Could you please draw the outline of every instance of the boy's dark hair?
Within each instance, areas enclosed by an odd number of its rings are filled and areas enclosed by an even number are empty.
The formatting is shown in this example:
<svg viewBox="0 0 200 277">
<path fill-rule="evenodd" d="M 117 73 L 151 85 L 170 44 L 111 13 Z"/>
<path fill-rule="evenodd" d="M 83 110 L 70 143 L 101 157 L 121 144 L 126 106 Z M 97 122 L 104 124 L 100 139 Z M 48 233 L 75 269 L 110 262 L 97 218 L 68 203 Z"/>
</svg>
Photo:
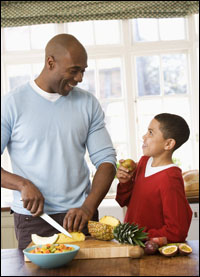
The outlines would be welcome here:
<svg viewBox="0 0 200 277">
<path fill-rule="evenodd" d="M 160 124 L 160 129 L 163 134 L 164 139 L 172 138 L 173 139 L 176 141 L 173 151 L 180 147 L 180 146 L 188 140 L 190 134 L 190 130 L 188 125 L 186 121 L 180 116 L 174 114 L 166 113 L 162 113 L 160 114 L 159 114 L 154 117 Z"/>
</svg>

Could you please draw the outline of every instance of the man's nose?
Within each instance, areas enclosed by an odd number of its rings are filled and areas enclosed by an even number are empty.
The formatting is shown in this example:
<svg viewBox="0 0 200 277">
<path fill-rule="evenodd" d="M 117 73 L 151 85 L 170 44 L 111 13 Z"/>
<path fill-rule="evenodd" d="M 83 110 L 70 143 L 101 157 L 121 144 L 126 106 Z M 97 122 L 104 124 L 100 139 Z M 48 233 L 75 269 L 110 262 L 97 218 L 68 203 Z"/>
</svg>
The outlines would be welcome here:
<svg viewBox="0 0 200 277">
<path fill-rule="evenodd" d="M 144 140 L 146 136 L 146 134 L 142 136 L 143 141 Z"/>
<path fill-rule="evenodd" d="M 75 81 L 78 82 L 82 82 L 83 77 L 83 73 L 82 72 L 78 72 L 74 78 Z"/>
</svg>

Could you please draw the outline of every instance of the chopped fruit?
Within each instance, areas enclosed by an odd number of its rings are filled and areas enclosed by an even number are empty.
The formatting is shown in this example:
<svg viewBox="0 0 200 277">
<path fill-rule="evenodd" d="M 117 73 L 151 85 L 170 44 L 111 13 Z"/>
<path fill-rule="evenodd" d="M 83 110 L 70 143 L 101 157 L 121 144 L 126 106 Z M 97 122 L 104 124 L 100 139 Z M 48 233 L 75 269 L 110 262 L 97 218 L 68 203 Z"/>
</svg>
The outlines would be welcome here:
<svg viewBox="0 0 200 277">
<path fill-rule="evenodd" d="M 70 233 L 72 236 L 72 238 L 71 238 L 67 236 L 62 233 L 59 233 L 58 236 L 58 241 L 57 239 L 56 243 L 69 243 L 79 241 L 84 241 L 85 239 L 85 235 L 81 232 L 70 232 Z"/>
</svg>

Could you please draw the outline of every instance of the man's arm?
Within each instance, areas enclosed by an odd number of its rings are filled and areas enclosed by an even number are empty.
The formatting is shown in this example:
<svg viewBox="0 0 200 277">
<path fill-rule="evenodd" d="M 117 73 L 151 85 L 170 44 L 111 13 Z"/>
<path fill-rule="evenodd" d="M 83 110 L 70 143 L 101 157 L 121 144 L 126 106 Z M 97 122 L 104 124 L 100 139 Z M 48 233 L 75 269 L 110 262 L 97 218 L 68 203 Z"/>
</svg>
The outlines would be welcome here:
<svg viewBox="0 0 200 277">
<path fill-rule="evenodd" d="M 21 196 L 23 203 L 24 208 L 28 209 L 32 214 L 34 216 L 39 216 L 43 211 L 44 201 L 44 197 L 34 184 L 30 181 L 29 180 L 15 174 L 9 172 L 1 168 L 1 187 L 13 190 L 17 190 L 21 192 Z"/>
<path fill-rule="evenodd" d="M 104 162 L 100 165 L 97 170 L 93 179 L 91 192 L 90 193 L 80 208 L 75 208 L 70 210 L 66 215 L 63 223 L 63 227 L 67 229 L 68 229 L 69 232 L 78 230 L 81 231 L 90 218 L 91 219 L 94 213 L 101 202 L 107 193 L 111 185 L 116 173 L 116 170 L 113 164 Z"/>
</svg>

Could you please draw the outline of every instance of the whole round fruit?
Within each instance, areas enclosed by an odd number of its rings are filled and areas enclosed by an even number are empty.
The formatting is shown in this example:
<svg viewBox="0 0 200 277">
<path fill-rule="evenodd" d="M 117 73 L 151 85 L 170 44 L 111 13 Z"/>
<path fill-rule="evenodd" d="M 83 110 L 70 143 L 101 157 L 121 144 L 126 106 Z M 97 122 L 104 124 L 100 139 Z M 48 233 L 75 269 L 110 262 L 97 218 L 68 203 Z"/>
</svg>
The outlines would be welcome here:
<svg viewBox="0 0 200 277">
<path fill-rule="evenodd" d="M 178 251 L 178 246 L 174 245 L 170 245 L 172 246 L 167 246 L 162 248 L 161 254 L 165 255 L 163 256 L 171 257 L 176 255 Z"/>
<path fill-rule="evenodd" d="M 184 243 L 182 244 L 181 244 L 178 246 L 180 255 L 188 255 L 192 253 L 192 248 L 188 245 Z"/>
<path fill-rule="evenodd" d="M 165 246 L 163 245 L 167 245 L 167 238 L 165 237 L 153 237 L 155 238 L 150 238 L 150 241 L 152 241 L 156 242 L 159 246 L 160 247 Z"/>
<path fill-rule="evenodd" d="M 157 252 L 159 245 L 153 241 L 148 241 L 144 243 L 146 244 L 145 245 L 144 252 L 149 255 L 155 254 Z"/>
<path fill-rule="evenodd" d="M 131 159 L 126 159 L 121 165 L 131 171 L 133 171 L 136 167 L 136 163 Z"/>
<path fill-rule="evenodd" d="M 134 246 L 132 246 L 129 251 L 129 256 L 132 258 L 141 258 L 144 254 L 144 252 L 143 248 L 138 245 Z"/>
</svg>

